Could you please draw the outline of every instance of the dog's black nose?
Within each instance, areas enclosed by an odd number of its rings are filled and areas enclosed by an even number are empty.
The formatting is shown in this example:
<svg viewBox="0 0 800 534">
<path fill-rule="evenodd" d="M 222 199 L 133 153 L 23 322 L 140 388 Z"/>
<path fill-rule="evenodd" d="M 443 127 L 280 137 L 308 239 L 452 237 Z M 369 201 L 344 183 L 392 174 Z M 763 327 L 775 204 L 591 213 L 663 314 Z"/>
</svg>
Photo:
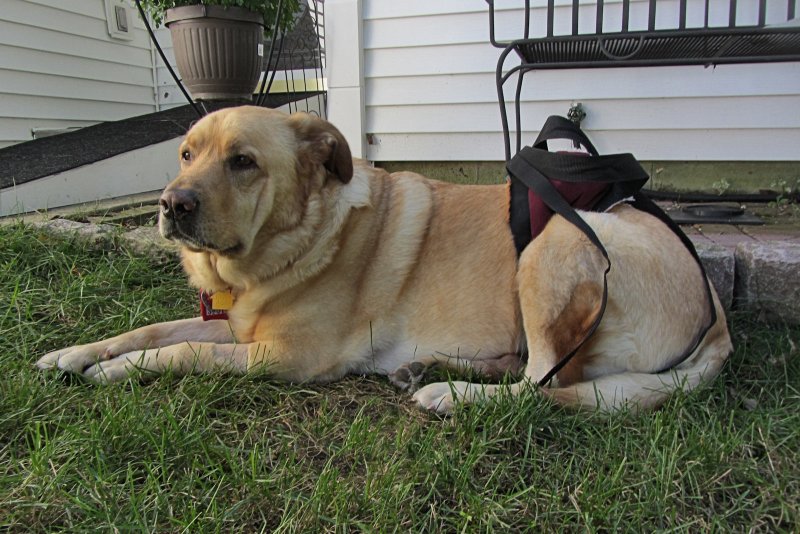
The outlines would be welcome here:
<svg viewBox="0 0 800 534">
<path fill-rule="evenodd" d="M 183 189 L 165 190 L 159 201 L 160 206 L 164 215 L 177 219 L 181 219 L 195 210 L 198 204 L 198 196 L 194 191 Z"/>
</svg>

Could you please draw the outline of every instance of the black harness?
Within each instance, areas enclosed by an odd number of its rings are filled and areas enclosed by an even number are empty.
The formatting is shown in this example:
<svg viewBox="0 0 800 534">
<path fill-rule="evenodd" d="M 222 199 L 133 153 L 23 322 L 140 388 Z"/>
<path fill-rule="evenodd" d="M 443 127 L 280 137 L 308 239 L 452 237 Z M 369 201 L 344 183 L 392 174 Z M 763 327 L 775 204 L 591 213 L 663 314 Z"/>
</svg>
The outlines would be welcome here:
<svg viewBox="0 0 800 534">
<path fill-rule="evenodd" d="M 608 290 L 606 278 L 612 266 L 607 251 L 593 230 L 577 213 L 574 207 L 567 202 L 554 184 L 591 184 L 596 188 L 598 183 L 606 184 L 606 189 L 594 205 L 579 208 L 603 212 L 619 202 L 624 202 L 659 219 L 679 238 L 695 260 L 700 269 L 710 310 L 710 322 L 702 328 L 688 348 L 665 367 L 653 374 L 663 373 L 683 363 L 697 348 L 709 330 L 717 320 L 716 310 L 706 272 L 692 242 L 665 212 L 640 191 L 649 177 L 641 166 L 631 154 L 617 154 L 601 156 L 583 132 L 571 121 L 559 116 L 550 116 L 546 122 L 533 147 L 525 147 L 506 165 L 510 180 L 510 224 L 518 255 L 535 236 L 531 230 L 531 205 L 537 198 L 553 212 L 559 214 L 585 234 L 605 258 L 607 266 L 603 274 L 603 292 L 600 310 L 586 336 L 539 381 L 538 386 L 544 386 L 564 367 L 598 328 L 606 309 Z M 547 141 L 553 139 L 567 139 L 586 148 L 590 154 L 555 153 L 547 151 Z"/>
</svg>

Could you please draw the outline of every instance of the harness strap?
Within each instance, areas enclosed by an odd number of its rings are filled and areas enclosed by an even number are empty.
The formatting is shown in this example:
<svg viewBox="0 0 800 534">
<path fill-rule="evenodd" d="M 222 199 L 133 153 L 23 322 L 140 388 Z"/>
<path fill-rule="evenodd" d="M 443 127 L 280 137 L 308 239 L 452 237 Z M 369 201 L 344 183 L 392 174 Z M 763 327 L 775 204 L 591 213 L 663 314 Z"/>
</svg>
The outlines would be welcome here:
<svg viewBox="0 0 800 534">
<path fill-rule="evenodd" d="M 600 310 L 584 338 L 551 369 L 539 382 L 538 386 L 544 386 L 566 365 L 597 329 L 606 309 L 608 292 L 607 279 L 611 264 L 607 251 L 593 230 L 553 186 L 551 179 L 566 182 L 598 182 L 610 184 L 609 191 L 595 206 L 595 211 L 604 211 L 618 202 L 633 197 L 632 206 L 656 217 L 678 236 L 700 268 L 710 309 L 710 323 L 702 328 L 688 349 L 667 366 L 655 373 L 662 373 L 682 363 L 694 352 L 717 319 L 712 294 L 706 273 L 693 244 L 677 225 L 655 204 L 639 191 L 649 177 L 631 154 L 619 154 L 600 156 L 585 134 L 570 121 L 561 117 L 553 116 L 548 119 L 533 147 L 525 147 L 506 166 L 511 178 L 511 212 L 510 223 L 519 254 L 530 240 L 530 211 L 528 201 L 528 190 L 533 191 L 554 212 L 559 214 L 585 234 L 605 258 L 607 266 L 603 274 L 603 292 Z M 592 156 L 551 153 L 547 149 L 547 139 L 568 139 L 587 148 Z"/>
<path fill-rule="evenodd" d="M 607 303 L 608 288 L 607 283 L 607 275 L 611 268 L 611 263 L 605 248 L 593 230 L 558 193 L 549 180 L 524 158 L 515 157 L 507 166 L 508 171 L 526 186 L 538 194 L 549 207 L 583 232 L 592 243 L 597 247 L 604 257 L 607 265 L 603 273 L 603 292 L 600 310 L 583 339 L 568 353 L 562 357 L 538 383 L 540 387 L 546 385 L 572 358 L 597 329 L 603 317 Z"/>
</svg>

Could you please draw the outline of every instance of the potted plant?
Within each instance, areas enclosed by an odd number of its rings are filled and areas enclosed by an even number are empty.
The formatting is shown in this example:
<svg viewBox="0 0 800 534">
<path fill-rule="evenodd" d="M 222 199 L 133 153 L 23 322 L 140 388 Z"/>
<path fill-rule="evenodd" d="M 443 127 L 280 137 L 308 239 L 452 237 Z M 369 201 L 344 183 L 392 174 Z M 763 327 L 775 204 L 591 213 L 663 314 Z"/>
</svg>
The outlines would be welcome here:
<svg viewBox="0 0 800 534">
<path fill-rule="evenodd" d="M 251 100 L 261 74 L 264 55 L 264 36 L 273 32 L 279 5 L 282 4 L 277 26 L 284 29 L 292 24 L 301 0 L 139 0 L 142 7 L 157 25 L 163 22 L 170 29 L 177 68 L 186 87 L 196 100 Z"/>
</svg>

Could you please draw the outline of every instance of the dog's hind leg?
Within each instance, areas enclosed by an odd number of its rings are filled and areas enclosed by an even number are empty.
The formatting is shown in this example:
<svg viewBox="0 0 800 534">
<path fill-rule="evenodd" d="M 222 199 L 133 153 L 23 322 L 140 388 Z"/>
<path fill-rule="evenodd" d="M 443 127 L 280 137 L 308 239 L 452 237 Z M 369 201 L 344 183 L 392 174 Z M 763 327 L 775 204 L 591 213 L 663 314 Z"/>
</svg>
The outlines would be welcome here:
<svg viewBox="0 0 800 534">
<path fill-rule="evenodd" d="M 707 333 L 699 346 L 685 361 L 674 367 L 661 372 L 641 372 L 630 367 L 585 380 L 556 387 L 542 389 L 540 393 L 553 399 L 557 404 L 582 409 L 609 411 L 623 409 L 635 412 L 657 408 L 673 393 L 679 390 L 688 392 L 713 379 L 721 370 L 732 348 L 730 337 L 724 317 L 724 312 L 715 293 L 714 301 L 719 319 Z"/>
<path fill-rule="evenodd" d="M 396 387 L 402 391 L 407 391 L 412 393 L 418 390 L 423 379 L 428 366 L 424 363 L 420 361 L 411 361 L 400 366 L 388 375 L 390 382 Z"/>
<path fill-rule="evenodd" d="M 436 356 L 426 360 L 415 360 L 401 365 L 394 371 L 388 375 L 390 382 L 400 390 L 414 393 L 420 388 L 426 372 L 429 367 L 441 365 L 462 372 L 472 371 L 493 379 L 500 379 L 507 374 L 515 375 L 519 373 L 523 365 L 519 354 L 511 353 L 501 355 L 495 358 L 479 359 L 470 360 L 465 358 L 453 358 Z"/>
<path fill-rule="evenodd" d="M 652 225 L 638 234 L 608 216 L 592 214 L 593 227 L 605 242 L 612 257 L 612 270 L 609 274 L 610 292 L 602 324 L 551 381 L 537 391 L 564 406 L 612 411 L 625 408 L 634 411 L 656 408 L 677 390 L 689 391 L 717 375 L 732 348 L 723 310 L 712 288 L 712 293 L 718 319 L 691 355 L 674 368 L 669 368 L 702 325 L 707 311 L 696 266 L 677 238 L 665 228 L 655 225 L 633 212 L 621 212 L 617 214 L 633 220 L 637 228 Z M 559 217 L 554 217 L 543 233 L 522 254 L 518 268 L 519 298 L 529 352 L 524 380 L 506 388 L 512 396 L 525 389 L 535 390 L 563 356 L 570 353 L 589 333 L 602 304 L 604 258 L 583 236 Z M 450 384 L 432 384 L 418 391 L 415 398 L 422 406 L 443 413 L 451 411 L 457 401 L 470 402 L 490 397 L 503 389 L 499 385 L 486 386 L 457 382 Z M 649 238 L 658 244 L 642 245 L 640 240 Z"/>
<path fill-rule="evenodd" d="M 554 218 L 543 233 L 522 252 L 517 275 L 520 301 L 528 348 L 528 359 L 522 381 L 508 386 L 477 384 L 459 382 L 430 384 L 417 392 L 413 398 L 423 407 L 442 413 L 449 413 L 457 402 L 467 403 L 489 398 L 506 387 L 512 395 L 539 382 L 558 362 L 559 358 L 578 347 L 588 334 L 601 308 L 605 259 L 583 235 L 563 219 Z M 565 385 L 583 380 L 583 368 L 591 353 L 589 342 L 559 371 L 556 382 Z"/>
</svg>

